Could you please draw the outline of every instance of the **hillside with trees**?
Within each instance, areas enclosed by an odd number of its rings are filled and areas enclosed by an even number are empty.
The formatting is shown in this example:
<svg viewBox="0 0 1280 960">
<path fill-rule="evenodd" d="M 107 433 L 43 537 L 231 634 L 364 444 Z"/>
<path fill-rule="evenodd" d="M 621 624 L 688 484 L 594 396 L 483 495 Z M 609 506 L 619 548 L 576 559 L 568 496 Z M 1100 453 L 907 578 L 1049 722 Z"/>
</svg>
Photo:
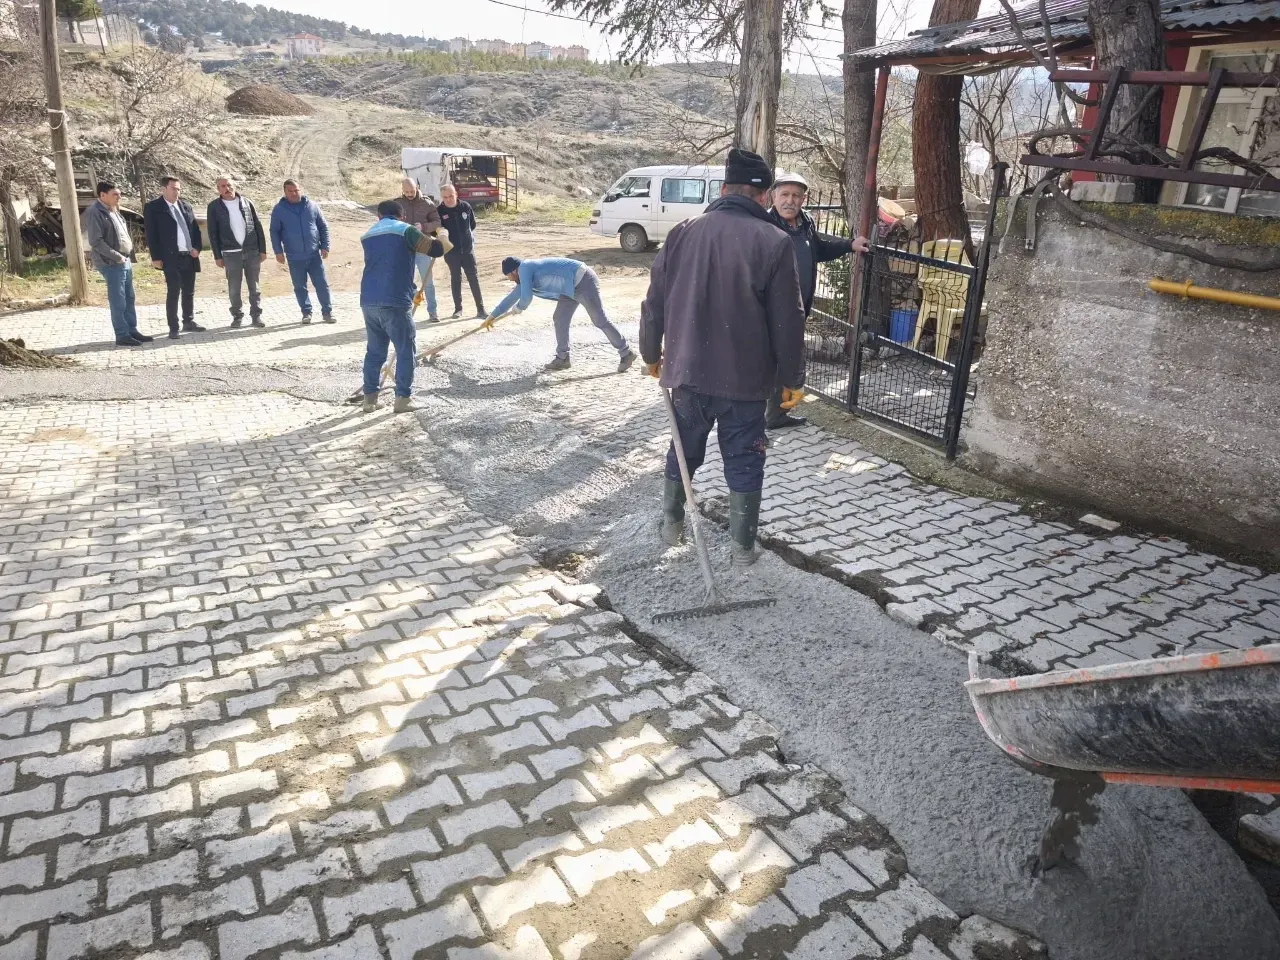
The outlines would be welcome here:
<svg viewBox="0 0 1280 960">
<path fill-rule="evenodd" d="M 115 0 L 111 4 L 112 11 L 144 22 L 153 29 L 174 31 L 196 44 L 206 34 L 219 34 L 225 39 L 242 46 L 264 43 L 298 33 L 310 33 L 328 40 L 339 41 L 352 37 L 401 48 L 424 45 L 421 38 L 388 33 L 378 33 L 349 26 L 343 22 L 271 8 L 261 4 L 251 5 L 230 0 Z"/>
</svg>

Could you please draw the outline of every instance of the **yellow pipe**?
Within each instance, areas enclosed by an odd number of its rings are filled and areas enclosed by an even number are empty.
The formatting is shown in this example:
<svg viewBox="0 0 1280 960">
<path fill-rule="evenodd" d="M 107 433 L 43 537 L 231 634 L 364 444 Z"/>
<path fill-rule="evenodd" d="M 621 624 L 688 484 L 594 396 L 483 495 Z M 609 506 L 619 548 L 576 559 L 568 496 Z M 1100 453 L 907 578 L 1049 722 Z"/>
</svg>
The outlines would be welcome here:
<svg viewBox="0 0 1280 960">
<path fill-rule="evenodd" d="M 1261 309 L 1280 310 L 1280 298 L 1232 291 L 1219 288 L 1202 287 L 1193 285 L 1191 280 L 1181 283 L 1154 278 L 1149 281 L 1148 286 L 1153 292 Z"/>
</svg>

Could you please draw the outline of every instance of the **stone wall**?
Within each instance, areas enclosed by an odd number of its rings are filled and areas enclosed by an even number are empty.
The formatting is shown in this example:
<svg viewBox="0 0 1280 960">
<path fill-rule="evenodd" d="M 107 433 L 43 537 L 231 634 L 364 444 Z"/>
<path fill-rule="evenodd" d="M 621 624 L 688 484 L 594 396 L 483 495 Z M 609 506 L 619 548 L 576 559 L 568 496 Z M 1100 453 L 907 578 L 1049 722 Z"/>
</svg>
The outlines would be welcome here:
<svg viewBox="0 0 1280 960">
<path fill-rule="evenodd" d="M 978 388 L 964 442 L 966 462 L 984 472 L 1153 529 L 1184 533 L 1280 558 L 1280 313 L 1155 294 L 1146 287 L 1148 279 L 1191 280 L 1198 285 L 1280 297 L 1280 271 L 1257 273 L 1219 269 L 1133 243 L 1114 234 L 1067 220 L 1046 200 L 1040 211 L 1037 251 L 1026 253 L 1024 203 L 1000 257 L 993 261 L 986 295 L 989 311 L 986 351 L 974 375 Z M 1158 208 L 1111 205 L 1106 210 L 1149 232 L 1158 232 L 1207 249 L 1266 256 L 1280 245 L 1280 224 Z"/>
</svg>

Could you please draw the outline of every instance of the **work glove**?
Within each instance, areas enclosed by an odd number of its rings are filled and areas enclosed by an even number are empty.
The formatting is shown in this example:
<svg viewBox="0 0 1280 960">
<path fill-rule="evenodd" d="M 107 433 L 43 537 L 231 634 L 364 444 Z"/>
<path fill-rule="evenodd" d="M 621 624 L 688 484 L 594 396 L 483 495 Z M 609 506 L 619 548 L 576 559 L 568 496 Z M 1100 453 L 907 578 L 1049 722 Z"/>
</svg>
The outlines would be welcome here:
<svg viewBox="0 0 1280 960">
<path fill-rule="evenodd" d="M 660 351 L 659 360 L 654 363 L 644 363 L 641 371 L 643 375 L 652 377 L 656 379 L 660 377 L 660 371 L 663 355 Z"/>
<path fill-rule="evenodd" d="M 494 315 L 489 315 L 479 328 L 485 330 L 491 330 L 494 326 L 498 317 Z"/>
<path fill-rule="evenodd" d="M 802 388 L 784 388 L 782 394 L 782 399 L 780 405 L 781 409 L 790 410 L 794 408 L 802 401 L 805 396 L 805 390 Z"/>
<path fill-rule="evenodd" d="M 425 297 L 425 291 L 420 288 L 413 298 L 413 306 L 415 309 L 423 304 Z"/>
</svg>

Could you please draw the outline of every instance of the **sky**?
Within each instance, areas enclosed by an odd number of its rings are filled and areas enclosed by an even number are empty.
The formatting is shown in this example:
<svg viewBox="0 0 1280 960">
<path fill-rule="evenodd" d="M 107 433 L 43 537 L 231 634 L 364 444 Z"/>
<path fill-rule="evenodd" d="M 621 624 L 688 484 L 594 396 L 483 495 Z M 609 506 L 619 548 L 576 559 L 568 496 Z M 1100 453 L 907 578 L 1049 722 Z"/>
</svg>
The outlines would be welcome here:
<svg viewBox="0 0 1280 960">
<path fill-rule="evenodd" d="M 560 45 L 582 44 L 596 60 L 613 59 L 618 47 L 618 38 L 607 38 L 603 31 L 581 21 L 549 15 L 544 0 L 451 0 L 447 2 L 407 3 L 402 0 L 362 0 L 358 5 L 346 0 L 267 0 L 268 6 L 347 22 L 362 28 L 382 32 L 423 35 L 445 39 L 461 36 L 474 40 L 492 38 L 515 42 L 539 40 Z M 795 45 L 786 67 L 793 72 L 839 74 L 842 39 L 838 15 L 821 26 L 816 15 L 811 15 L 807 38 Z M 933 0 L 880 0 L 880 39 L 888 40 L 926 25 Z M 990 7 L 998 8 L 997 0 L 983 0 L 983 14 Z M 829 4 L 839 9 L 839 0 L 828 0 Z"/>
</svg>

